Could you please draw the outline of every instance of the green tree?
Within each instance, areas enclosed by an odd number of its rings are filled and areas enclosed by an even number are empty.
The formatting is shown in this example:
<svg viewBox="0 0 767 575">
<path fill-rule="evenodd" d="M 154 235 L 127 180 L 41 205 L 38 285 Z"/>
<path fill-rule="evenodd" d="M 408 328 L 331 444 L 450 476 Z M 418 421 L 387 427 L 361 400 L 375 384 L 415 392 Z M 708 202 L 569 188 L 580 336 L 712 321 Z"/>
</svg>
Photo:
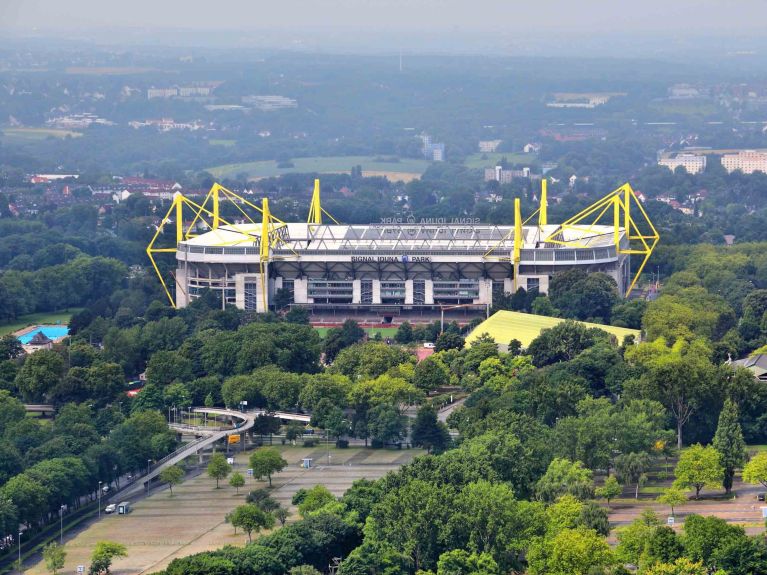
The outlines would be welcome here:
<svg viewBox="0 0 767 575">
<path fill-rule="evenodd" d="M 289 575 L 321 575 L 323 574 L 314 567 L 310 565 L 299 565 L 301 566 L 292 567 L 289 572 Z"/>
<path fill-rule="evenodd" d="M 462 549 L 455 549 L 441 554 L 437 563 L 437 575 L 498 575 L 500 572 L 498 565 L 490 554 L 484 553 L 469 552 Z"/>
<path fill-rule="evenodd" d="M 767 452 L 759 452 L 747 462 L 743 470 L 742 477 L 745 482 L 752 484 L 760 484 L 767 489 Z"/>
<path fill-rule="evenodd" d="M 551 538 L 540 539 L 531 544 L 528 554 L 529 574 L 534 575 L 586 575 L 611 566 L 616 560 L 605 539 L 594 531 L 589 529 L 580 528 L 578 529 L 564 529 Z"/>
<path fill-rule="evenodd" d="M 688 501 L 687 495 L 682 490 L 672 486 L 664 491 L 657 499 L 658 502 L 670 506 L 672 516 L 673 516 L 675 507 L 681 506 Z"/>
<path fill-rule="evenodd" d="M 606 499 L 608 507 L 611 499 L 617 497 L 622 493 L 623 487 L 619 483 L 615 476 L 611 475 L 605 479 L 605 481 L 603 485 L 595 489 L 595 493 L 596 497 Z"/>
<path fill-rule="evenodd" d="M 413 380 L 414 385 L 425 392 L 431 391 L 443 386 L 450 384 L 450 372 L 440 359 L 434 356 L 430 356 L 418 363 L 415 368 Z"/>
<path fill-rule="evenodd" d="M 23 403 L 16 398 L 12 396 L 10 392 L 0 388 L 0 435 L 3 435 L 10 426 L 25 419 L 26 415 L 26 411 Z"/>
<path fill-rule="evenodd" d="M 709 571 L 702 562 L 694 562 L 685 557 L 680 557 L 672 563 L 658 563 L 652 566 L 644 572 L 647 575 L 708 575 Z"/>
<path fill-rule="evenodd" d="M 89 575 L 109 575 L 113 559 L 127 556 L 127 549 L 124 545 L 111 541 L 99 541 L 96 544 L 91 556 L 91 564 L 89 570 Z"/>
<path fill-rule="evenodd" d="M 239 489 L 245 485 L 245 480 L 243 475 L 238 472 L 233 472 L 229 480 L 229 484 L 236 489 L 236 493 L 239 494 Z"/>
<path fill-rule="evenodd" d="M 414 445 L 426 448 L 429 453 L 434 452 L 439 453 L 445 450 L 450 444 L 450 436 L 446 425 L 438 420 L 436 412 L 430 405 L 424 405 L 419 409 L 412 427 L 411 434 L 412 440 Z"/>
<path fill-rule="evenodd" d="M 745 444 L 739 422 L 738 406 L 731 400 L 727 398 L 720 414 L 717 429 L 712 444 L 715 449 L 720 453 L 722 466 L 724 470 L 723 477 L 723 485 L 728 495 L 731 490 L 736 469 L 742 466 L 746 459 Z"/>
<path fill-rule="evenodd" d="M 289 511 L 285 508 L 280 506 L 273 511 L 274 518 L 279 521 L 281 526 L 284 526 L 289 516 Z"/>
<path fill-rule="evenodd" d="M 64 361 L 58 353 L 52 350 L 40 350 L 27 357 L 22 367 L 17 374 L 15 382 L 17 387 L 27 402 L 38 402 L 44 400 L 46 395 L 57 385 L 63 376 L 64 366 Z"/>
<path fill-rule="evenodd" d="M 172 465 L 162 470 L 159 475 L 160 481 L 167 483 L 169 487 L 171 498 L 173 495 L 173 486 L 181 483 L 184 478 L 184 471 L 178 465 Z"/>
<path fill-rule="evenodd" d="M 325 485 L 317 485 L 307 491 L 304 498 L 298 506 L 299 512 L 303 518 L 308 517 L 311 513 L 316 512 L 330 503 L 335 503 L 337 500 Z"/>
<path fill-rule="evenodd" d="M 43 547 L 43 557 L 45 564 L 47 570 L 55 575 L 58 571 L 64 567 L 66 556 L 66 550 L 56 542 L 52 542 Z"/>
<path fill-rule="evenodd" d="M 259 478 L 266 476 L 271 487 L 273 474 L 283 470 L 288 464 L 276 449 L 263 447 L 256 450 L 250 457 L 249 462 L 255 476 Z"/>
<path fill-rule="evenodd" d="M 580 461 L 573 462 L 563 458 L 556 458 L 550 463 L 546 472 L 539 480 L 536 486 L 536 494 L 541 501 L 552 502 L 561 496 L 568 493 L 582 500 L 590 498 L 594 492 L 594 485 L 591 471 L 585 468 Z"/>
<path fill-rule="evenodd" d="M 257 534 L 260 530 L 272 528 L 274 524 L 274 517 L 270 514 L 265 512 L 253 504 L 247 504 L 236 507 L 228 516 L 230 522 L 235 528 L 240 527 L 247 533 L 249 542 L 252 541 L 252 534 L 255 530 Z"/>
<path fill-rule="evenodd" d="M 435 342 L 435 352 L 439 352 L 454 349 L 458 350 L 463 349 L 466 340 L 458 333 L 446 330 L 438 336 Z"/>
<path fill-rule="evenodd" d="M 400 324 L 395 335 L 395 340 L 399 343 L 403 344 L 407 344 L 413 341 L 413 330 L 412 326 L 408 321 L 404 321 L 404 322 Z"/>
<path fill-rule="evenodd" d="M 0 361 L 7 360 L 11 360 L 15 359 L 23 354 L 23 348 L 19 340 L 14 335 L 8 334 L 0 337 Z"/>
<path fill-rule="evenodd" d="M 636 484 L 635 491 L 635 498 L 638 499 L 640 484 L 644 475 L 651 465 L 651 460 L 650 455 L 644 452 L 634 453 L 622 454 L 615 458 L 615 464 L 616 474 L 624 484 Z"/>
<path fill-rule="evenodd" d="M 370 409 L 367 414 L 368 424 L 368 435 L 379 441 L 383 444 L 400 441 L 404 437 L 407 430 L 407 418 L 399 413 L 399 409 L 393 405 L 385 404 L 379 404 Z"/>
<path fill-rule="evenodd" d="M 703 447 L 699 443 L 683 451 L 675 468 L 675 478 L 674 487 L 694 488 L 696 493 L 694 498 L 699 499 L 699 493 L 703 487 L 714 487 L 721 484 L 724 470 L 721 464 L 721 454 L 712 446 Z"/>
<path fill-rule="evenodd" d="M 216 480 L 216 489 L 219 489 L 219 481 L 227 477 L 231 471 L 231 466 L 224 455 L 220 453 L 214 453 L 211 457 L 207 468 L 207 472 L 210 477 Z"/>
</svg>

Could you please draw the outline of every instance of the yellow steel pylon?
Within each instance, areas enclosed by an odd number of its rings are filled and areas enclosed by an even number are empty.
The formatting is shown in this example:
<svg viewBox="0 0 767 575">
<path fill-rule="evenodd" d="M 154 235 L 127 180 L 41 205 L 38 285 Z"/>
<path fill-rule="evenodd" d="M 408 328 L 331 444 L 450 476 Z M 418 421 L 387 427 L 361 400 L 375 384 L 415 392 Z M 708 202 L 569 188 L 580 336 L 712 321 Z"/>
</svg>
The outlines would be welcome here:
<svg viewBox="0 0 767 575">
<path fill-rule="evenodd" d="M 313 224 L 322 225 L 322 215 L 324 214 L 330 218 L 335 224 L 340 224 L 337 220 L 321 206 L 320 191 L 320 179 L 315 179 L 314 184 L 314 188 L 310 205 L 307 221 L 308 224 Z"/>
<path fill-rule="evenodd" d="M 601 231 L 594 228 L 599 224 L 612 207 L 612 216 L 613 238 L 617 253 L 644 256 L 625 294 L 627 296 L 631 293 L 654 249 L 661 238 L 639 200 L 630 185 L 626 183 L 561 224 L 557 230 L 544 240 L 544 243 L 550 243 L 573 247 L 586 247 L 584 240 L 605 234 Z M 649 233 L 641 231 L 631 213 L 633 205 L 638 209 L 646 227 L 650 229 Z M 620 239 L 621 227 L 623 227 L 626 241 L 621 245 Z M 574 238 L 569 240 L 565 236 L 565 232 L 573 232 Z"/>
</svg>

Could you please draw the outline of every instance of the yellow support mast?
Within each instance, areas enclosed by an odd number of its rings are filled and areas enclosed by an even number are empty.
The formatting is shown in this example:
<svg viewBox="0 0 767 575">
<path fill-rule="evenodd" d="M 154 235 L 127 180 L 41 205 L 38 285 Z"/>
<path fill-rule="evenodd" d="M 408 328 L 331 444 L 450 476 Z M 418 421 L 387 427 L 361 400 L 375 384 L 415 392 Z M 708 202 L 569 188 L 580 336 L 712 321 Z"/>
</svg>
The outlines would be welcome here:
<svg viewBox="0 0 767 575">
<path fill-rule="evenodd" d="M 547 180 L 544 176 L 541 181 L 541 195 L 539 213 L 539 226 L 542 227 L 547 225 Z"/>
<path fill-rule="evenodd" d="M 328 212 L 321 206 L 320 183 L 320 179 L 315 179 L 314 184 L 314 188 L 310 205 L 307 221 L 308 224 L 322 225 L 323 213 L 335 223 L 339 226 L 339 222 Z"/>
<path fill-rule="evenodd" d="M 514 231 L 513 254 L 514 280 L 514 291 L 516 292 L 518 286 L 519 264 L 521 260 L 521 254 L 523 231 L 523 227 L 521 213 L 521 206 L 519 197 L 514 199 Z"/>
</svg>

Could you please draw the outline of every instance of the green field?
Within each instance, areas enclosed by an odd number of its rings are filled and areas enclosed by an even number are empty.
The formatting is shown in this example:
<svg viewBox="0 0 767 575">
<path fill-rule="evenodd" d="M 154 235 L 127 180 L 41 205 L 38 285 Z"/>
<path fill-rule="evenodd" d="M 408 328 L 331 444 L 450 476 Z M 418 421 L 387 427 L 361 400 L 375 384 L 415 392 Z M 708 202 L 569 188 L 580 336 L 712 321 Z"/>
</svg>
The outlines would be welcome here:
<svg viewBox="0 0 767 575">
<path fill-rule="evenodd" d="M 70 308 L 69 310 L 44 313 L 38 313 L 21 316 L 11 323 L 0 324 L 0 336 L 5 334 L 12 333 L 27 326 L 62 323 L 68 323 L 72 315 L 82 310 L 82 308 Z"/>
<path fill-rule="evenodd" d="M 481 169 L 497 165 L 504 157 L 509 164 L 529 164 L 535 161 L 537 158 L 536 154 L 512 153 L 481 153 L 473 154 L 467 157 L 464 163 L 468 168 Z"/>
<path fill-rule="evenodd" d="M 240 174 L 246 174 L 248 178 L 253 179 L 271 177 L 289 173 L 336 173 L 349 172 L 353 166 L 360 165 L 365 172 L 378 172 L 412 174 L 422 175 L 430 163 L 425 160 L 411 159 L 402 159 L 398 161 L 386 161 L 380 158 L 365 156 L 336 156 L 334 157 L 316 157 L 296 158 L 291 160 L 294 166 L 290 168 L 277 168 L 277 161 L 271 160 L 222 165 L 206 169 L 216 178 L 228 178 L 235 177 Z"/>
<path fill-rule="evenodd" d="M 2 130 L 3 138 L 5 139 L 21 141 L 37 141 L 47 139 L 48 137 L 63 138 L 68 136 L 73 138 L 82 136 L 82 133 L 68 130 L 41 128 L 6 128 Z"/>
<path fill-rule="evenodd" d="M 236 144 L 236 140 L 232 139 L 210 139 L 208 141 L 209 145 L 213 146 L 230 147 L 234 147 Z"/>
<path fill-rule="evenodd" d="M 396 333 L 398 328 L 390 327 L 382 327 L 380 328 L 364 328 L 369 337 L 374 337 L 376 333 L 380 333 L 382 337 L 394 337 Z M 330 328 L 326 327 L 316 327 L 315 330 L 319 333 L 320 337 L 324 338 Z"/>
<path fill-rule="evenodd" d="M 525 348 L 545 329 L 554 327 L 565 319 L 508 311 L 499 311 L 479 325 L 467 336 L 466 341 L 467 345 L 484 333 L 488 333 L 499 345 L 506 346 L 513 339 L 519 340 Z M 641 333 L 637 330 L 583 322 L 577 322 L 589 328 L 599 328 L 615 336 L 620 344 L 626 335 L 632 335 L 637 339 Z"/>
</svg>

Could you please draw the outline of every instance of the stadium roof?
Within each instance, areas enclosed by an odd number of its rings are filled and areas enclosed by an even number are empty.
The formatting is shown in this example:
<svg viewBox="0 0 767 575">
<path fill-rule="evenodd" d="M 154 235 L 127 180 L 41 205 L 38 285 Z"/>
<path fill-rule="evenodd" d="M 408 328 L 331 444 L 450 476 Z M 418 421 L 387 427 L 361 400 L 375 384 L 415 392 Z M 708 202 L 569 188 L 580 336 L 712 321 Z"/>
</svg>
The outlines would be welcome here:
<svg viewBox="0 0 767 575">
<path fill-rule="evenodd" d="M 496 246 L 510 249 L 513 245 L 513 226 L 503 226 L 472 224 L 425 224 L 323 225 L 300 223 L 288 223 L 286 227 L 285 246 L 297 251 L 320 251 L 326 249 L 370 249 L 385 250 L 449 248 L 487 250 Z M 242 224 L 233 226 L 226 225 L 181 242 L 191 246 L 224 246 L 251 245 L 261 234 L 261 224 Z M 577 247 L 588 248 L 613 246 L 614 242 L 613 226 L 595 225 L 591 226 L 574 226 L 562 231 L 563 239 L 578 243 Z M 549 247 L 562 248 L 558 245 L 546 245 L 544 239 L 562 229 L 556 225 L 541 226 L 523 226 L 523 247 L 529 249 Z"/>
<path fill-rule="evenodd" d="M 499 311 L 476 327 L 466 338 L 467 345 L 486 332 L 505 350 L 512 339 L 518 339 L 525 348 L 545 329 L 551 328 L 564 321 L 565 319 L 510 311 Z M 640 334 L 639 330 L 611 326 L 585 322 L 577 322 L 589 328 L 599 328 L 615 336 L 620 343 L 626 335 L 632 335 L 639 339 Z"/>
</svg>

